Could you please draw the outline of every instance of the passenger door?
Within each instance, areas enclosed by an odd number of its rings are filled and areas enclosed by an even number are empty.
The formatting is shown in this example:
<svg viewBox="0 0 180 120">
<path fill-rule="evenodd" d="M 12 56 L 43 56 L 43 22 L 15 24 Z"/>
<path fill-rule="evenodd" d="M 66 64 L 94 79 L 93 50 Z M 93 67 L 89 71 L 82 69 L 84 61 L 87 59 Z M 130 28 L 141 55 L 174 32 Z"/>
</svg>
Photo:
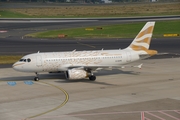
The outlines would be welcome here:
<svg viewBox="0 0 180 120">
<path fill-rule="evenodd" d="M 42 58 L 39 54 L 37 57 L 36 55 L 36 66 L 38 67 L 42 66 Z"/>
<path fill-rule="evenodd" d="M 131 62 L 131 52 L 126 52 L 126 62 Z"/>
</svg>

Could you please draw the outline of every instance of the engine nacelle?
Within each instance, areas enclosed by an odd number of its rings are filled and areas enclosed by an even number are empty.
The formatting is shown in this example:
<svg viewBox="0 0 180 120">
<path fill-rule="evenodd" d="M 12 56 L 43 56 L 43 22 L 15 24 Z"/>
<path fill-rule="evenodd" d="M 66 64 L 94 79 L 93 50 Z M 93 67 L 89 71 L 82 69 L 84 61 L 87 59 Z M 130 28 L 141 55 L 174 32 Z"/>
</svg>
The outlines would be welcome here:
<svg viewBox="0 0 180 120">
<path fill-rule="evenodd" d="M 68 79 L 72 79 L 70 80 L 75 79 L 82 79 L 88 77 L 88 75 L 87 71 L 80 69 L 71 69 L 67 71 L 66 72 L 66 78 Z"/>
</svg>

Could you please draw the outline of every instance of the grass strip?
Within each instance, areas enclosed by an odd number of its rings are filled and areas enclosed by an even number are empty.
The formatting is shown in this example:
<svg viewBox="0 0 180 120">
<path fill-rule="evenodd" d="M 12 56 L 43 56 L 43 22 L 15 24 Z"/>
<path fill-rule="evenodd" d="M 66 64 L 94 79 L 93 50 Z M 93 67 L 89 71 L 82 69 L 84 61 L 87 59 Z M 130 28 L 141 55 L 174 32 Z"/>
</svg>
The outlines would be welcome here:
<svg viewBox="0 0 180 120">
<path fill-rule="evenodd" d="M 44 7 L 24 8 L 15 8 L 1 9 L 0 7 L 0 18 L 27 18 L 25 17 L 34 18 L 68 18 L 87 17 L 114 17 L 141 16 L 154 16 L 173 15 L 179 15 L 180 13 L 180 4 L 179 2 L 163 3 L 159 3 L 155 2 L 157 3 L 142 3 L 132 4 L 122 3 L 111 5 L 104 4 L 94 5 L 85 6 L 81 5 L 80 6 L 76 5 L 75 6 L 71 5 L 52 6 L 50 7 L 44 6 Z"/>
<path fill-rule="evenodd" d="M 30 18 L 31 16 L 24 14 L 16 12 L 14 12 L 6 10 L 0 10 L 0 18 Z"/>
<path fill-rule="evenodd" d="M 139 23 L 133 23 L 121 24 L 102 26 L 96 26 L 85 28 L 85 27 L 69 29 L 59 30 L 54 30 L 42 32 L 27 34 L 26 37 L 45 38 L 58 38 L 58 35 L 67 35 L 66 39 L 67 38 L 134 38 L 142 28 L 144 26 L 145 22 L 141 22 Z M 177 21 L 157 21 L 155 27 L 153 35 L 153 37 L 163 37 L 163 34 L 180 34 L 180 20 L 175 20 Z M 101 28 L 103 29 L 100 29 Z"/>
<path fill-rule="evenodd" d="M 0 64 L 12 64 L 16 62 L 21 58 L 23 57 L 19 55 L 1 55 L 0 58 Z"/>
</svg>

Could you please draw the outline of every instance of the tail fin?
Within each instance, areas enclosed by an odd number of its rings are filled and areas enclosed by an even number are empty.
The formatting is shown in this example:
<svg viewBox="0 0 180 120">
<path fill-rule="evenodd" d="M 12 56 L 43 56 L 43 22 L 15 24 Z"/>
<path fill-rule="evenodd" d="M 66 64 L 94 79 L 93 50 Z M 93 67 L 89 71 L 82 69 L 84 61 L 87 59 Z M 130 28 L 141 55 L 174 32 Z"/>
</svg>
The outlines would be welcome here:
<svg viewBox="0 0 180 120">
<path fill-rule="evenodd" d="M 149 48 L 151 40 L 154 27 L 155 23 L 156 22 L 147 22 L 138 34 L 133 41 L 127 48 L 127 49 L 131 49 L 135 51 L 141 51 L 141 50 L 146 52 L 147 54 L 152 55 L 157 54 L 157 51 L 153 50 L 149 50 Z"/>
<path fill-rule="evenodd" d="M 135 38 L 128 48 L 132 48 L 134 50 L 149 49 L 150 44 L 152 36 L 152 33 L 154 28 L 155 22 L 147 22 Z"/>
</svg>

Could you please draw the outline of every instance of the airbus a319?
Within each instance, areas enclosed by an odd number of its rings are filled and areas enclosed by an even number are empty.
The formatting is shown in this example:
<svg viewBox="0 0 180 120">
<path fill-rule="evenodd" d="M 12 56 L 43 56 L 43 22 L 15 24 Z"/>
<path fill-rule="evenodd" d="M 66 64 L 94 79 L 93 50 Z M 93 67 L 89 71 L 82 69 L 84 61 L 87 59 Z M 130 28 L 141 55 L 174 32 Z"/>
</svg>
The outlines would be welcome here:
<svg viewBox="0 0 180 120">
<path fill-rule="evenodd" d="M 112 50 L 104 50 L 82 51 L 76 51 L 76 50 L 68 52 L 40 52 L 27 55 L 21 58 L 20 60 L 13 64 L 13 69 L 18 71 L 25 72 L 32 72 L 36 74 L 34 80 L 37 81 L 39 80 L 38 73 L 45 72 L 64 72 L 67 79 L 81 79 L 88 78 L 93 81 L 96 80 L 96 76 L 92 73 L 95 71 L 99 69 L 107 68 L 111 67 L 112 68 L 122 67 L 122 66 L 141 59 L 147 58 L 156 54 L 157 54 L 157 50 L 150 50 L 149 48 L 155 23 L 156 22 L 147 22 L 132 42 L 128 47 L 124 49 Z"/>
</svg>

